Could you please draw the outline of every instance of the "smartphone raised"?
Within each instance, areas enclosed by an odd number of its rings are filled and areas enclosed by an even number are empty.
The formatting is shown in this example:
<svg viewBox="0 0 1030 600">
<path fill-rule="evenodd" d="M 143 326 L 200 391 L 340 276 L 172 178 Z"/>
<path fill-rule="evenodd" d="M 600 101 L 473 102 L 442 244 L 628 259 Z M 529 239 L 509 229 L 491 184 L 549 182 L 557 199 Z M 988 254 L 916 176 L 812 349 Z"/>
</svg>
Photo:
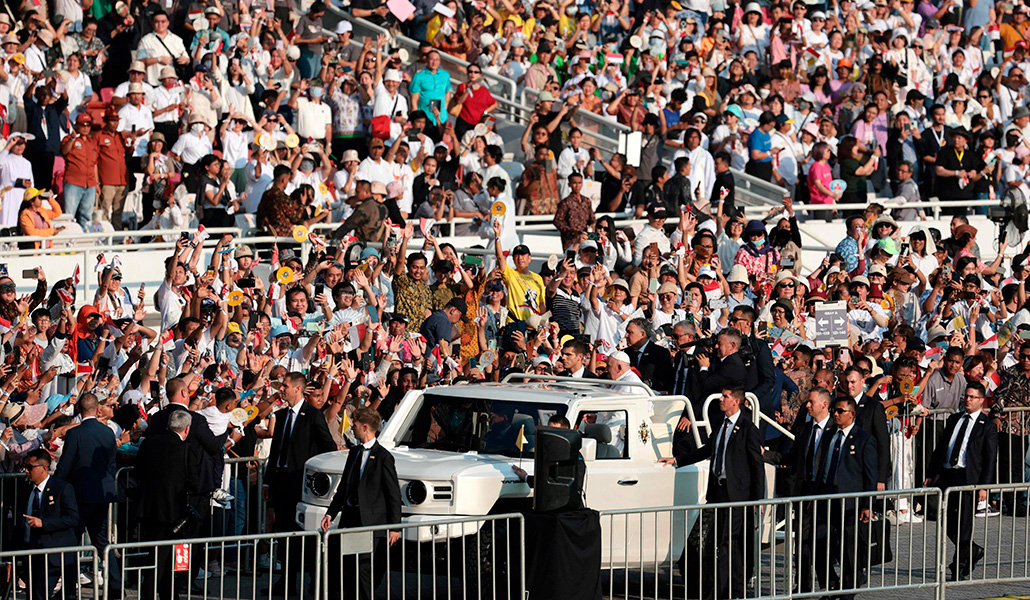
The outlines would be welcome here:
<svg viewBox="0 0 1030 600">
<path fill-rule="evenodd" d="M 22 277 L 26 279 L 34 279 L 38 278 L 38 268 L 31 269 L 27 269 L 22 271 Z"/>
<path fill-rule="evenodd" d="M 238 280 L 237 282 L 237 286 L 242 289 L 255 288 L 255 277 L 246 277 Z"/>
</svg>

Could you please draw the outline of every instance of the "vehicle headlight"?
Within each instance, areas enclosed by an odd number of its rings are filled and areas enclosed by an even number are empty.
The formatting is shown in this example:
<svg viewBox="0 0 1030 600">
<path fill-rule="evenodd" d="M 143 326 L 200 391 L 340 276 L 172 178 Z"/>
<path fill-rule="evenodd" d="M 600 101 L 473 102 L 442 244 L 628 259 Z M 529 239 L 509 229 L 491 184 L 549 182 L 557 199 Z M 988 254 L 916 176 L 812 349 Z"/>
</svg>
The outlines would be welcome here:
<svg viewBox="0 0 1030 600">
<path fill-rule="evenodd" d="M 311 494 L 318 497 L 325 497 L 330 493 L 332 484 L 331 478 L 327 473 L 321 472 L 309 473 L 307 477 L 307 487 Z"/>
<path fill-rule="evenodd" d="M 427 486 L 421 481 L 416 480 L 408 483 L 405 487 L 405 495 L 409 504 L 415 506 L 424 503 L 428 496 Z"/>
</svg>

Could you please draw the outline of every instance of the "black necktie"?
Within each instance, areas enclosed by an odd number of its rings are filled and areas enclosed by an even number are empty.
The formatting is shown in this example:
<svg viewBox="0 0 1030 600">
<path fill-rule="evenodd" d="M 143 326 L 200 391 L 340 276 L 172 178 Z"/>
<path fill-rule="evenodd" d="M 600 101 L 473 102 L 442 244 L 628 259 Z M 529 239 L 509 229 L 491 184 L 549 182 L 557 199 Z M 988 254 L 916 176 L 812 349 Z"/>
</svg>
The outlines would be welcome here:
<svg viewBox="0 0 1030 600">
<path fill-rule="evenodd" d="M 360 445 L 351 450 L 355 455 L 354 465 L 349 478 L 348 484 L 347 505 L 356 507 L 358 498 L 358 488 L 360 484 L 362 463 L 364 446 Z"/>
<path fill-rule="evenodd" d="M 816 444 L 817 435 L 820 428 L 819 424 L 813 423 L 813 427 L 808 446 L 808 466 L 806 476 L 806 480 L 811 481 L 813 480 L 817 463 L 816 458 L 818 452 L 818 448 Z"/>
<path fill-rule="evenodd" d="M 287 463 L 288 451 L 292 436 L 292 428 L 294 417 L 294 412 L 291 407 L 287 412 L 287 417 L 285 422 L 277 461 L 277 465 L 281 468 L 287 467 Z"/>
<path fill-rule="evenodd" d="M 838 431 L 836 435 L 831 458 L 827 471 L 825 482 L 830 485 L 834 484 L 836 472 L 838 465 L 840 455 L 840 451 L 843 444 L 844 438 L 843 431 Z"/>
<path fill-rule="evenodd" d="M 726 431 L 729 427 L 729 420 L 727 419 L 720 430 L 716 448 L 716 453 L 714 465 L 714 474 L 720 479 L 725 479 L 724 472 L 724 459 L 726 440 Z"/>
<path fill-rule="evenodd" d="M 40 505 L 40 493 L 38 487 L 34 487 L 30 498 L 30 502 L 28 508 L 28 515 L 34 517 L 39 517 L 41 508 Z M 26 520 L 24 540 L 27 544 L 32 539 L 33 529 Z"/>
<path fill-rule="evenodd" d="M 961 455 L 962 446 L 969 420 L 968 415 L 964 415 L 961 419 L 961 424 L 950 455 L 949 462 L 949 466 L 953 468 L 957 466 Z"/>
</svg>

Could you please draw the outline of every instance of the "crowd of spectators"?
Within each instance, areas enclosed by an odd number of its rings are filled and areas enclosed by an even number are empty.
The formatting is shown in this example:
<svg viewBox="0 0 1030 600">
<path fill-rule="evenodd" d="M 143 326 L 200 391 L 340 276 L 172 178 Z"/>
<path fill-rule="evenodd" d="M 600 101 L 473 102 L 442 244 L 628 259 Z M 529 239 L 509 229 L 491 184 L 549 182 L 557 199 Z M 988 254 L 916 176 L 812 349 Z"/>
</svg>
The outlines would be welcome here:
<svg viewBox="0 0 1030 600">
<path fill-rule="evenodd" d="M 1029 197 L 1030 111 L 1027 106 L 1028 5 L 982 1 L 841 0 L 833 4 L 621 1 L 424 2 L 403 22 L 385 6 L 362 0 L 341 10 L 421 42 L 410 57 L 385 35 L 352 39 L 352 24 L 314 3 L 44 2 L 1 17 L 0 107 L 6 144 L 0 155 L 1 226 L 37 239 L 100 226 L 131 230 L 180 229 L 159 290 L 122 287 L 122 257 L 107 253 L 93 271 L 52 280 L 44 258 L 33 294 L 19 298 L 11 275 L 0 277 L 0 329 L 3 333 L 1 469 L 9 472 L 46 449 L 60 475 L 67 436 L 93 416 L 107 426 L 127 463 L 165 404 L 188 406 L 201 417 L 208 463 L 191 491 L 226 509 L 241 491 L 218 476 L 225 456 L 267 456 L 278 405 L 301 399 L 324 416 L 333 439 L 322 450 L 355 446 L 348 414 L 367 406 L 388 421 L 406 392 L 416 387 L 498 380 L 513 371 L 645 382 L 659 394 L 686 394 L 696 406 L 734 379 L 756 395 L 763 411 L 789 431 L 807 423 L 809 390 L 823 388 L 862 410 L 857 423 L 877 440 L 877 489 L 907 489 L 923 483 L 934 448 L 923 429 L 942 436 L 949 412 L 962 411 L 966 384 L 979 383 L 999 439 L 1000 482 L 1023 482 L 1030 389 L 1030 303 L 1026 294 L 1029 248 L 1010 258 L 981 250 L 963 207 L 947 224 L 928 223 L 920 207 L 885 208 L 870 197 L 902 202 Z M 867 207 L 819 214 L 846 224 L 846 236 L 818 264 L 804 264 L 797 207 L 839 202 Z M 783 187 L 783 202 L 762 219 L 747 219 L 737 199 L 733 168 Z M 491 91 L 491 74 L 511 78 L 533 106 L 520 140 L 502 138 L 505 114 Z M 642 134 L 639 159 L 600 152 L 587 142 L 598 120 L 584 114 L 604 115 Z M 260 248 L 224 234 L 204 261 L 204 229 L 236 224 L 281 237 L 304 236 L 312 249 L 305 263 L 292 243 Z M 564 252 L 542 261 L 520 240 L 513 217 L 551 214 Z M 825 302 L 846 303 L 848 344 L 822 349 L 815 314 Z M 1026 495 L 981 501 L 981 514 L 1027 513 Z M 486 250 L 475 254 L 438 240 L 440 223 L 456 218 L 456 236 Z M 917 522 L 924 507 L 898 504 L 889 517 L 899 524 Z M 440 57 L 468 61 L 456 86 Z M 298 229 L 320 223 L 338 225 L 325 239 Z M 618 228 L 610 213 L 647 220 L 644 226 Z M 767 426 L 763 445 L 782 450 L 785 438 Z M 94 278 L 95 296 L 80 298 L 81 278 Z"/>
</svg>

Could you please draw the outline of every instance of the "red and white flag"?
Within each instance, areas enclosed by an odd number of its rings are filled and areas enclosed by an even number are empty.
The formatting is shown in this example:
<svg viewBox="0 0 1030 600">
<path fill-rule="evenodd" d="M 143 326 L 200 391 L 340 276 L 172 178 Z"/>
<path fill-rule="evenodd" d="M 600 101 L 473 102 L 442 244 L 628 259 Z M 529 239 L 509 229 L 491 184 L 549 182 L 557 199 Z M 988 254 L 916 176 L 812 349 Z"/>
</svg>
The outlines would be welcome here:
<svg viewBox="0 0 1030 600">
<path fill-rule="evenodd" d="M 298 335 L 299 331 L 292 318 L 287 317 L 284 324 L 286 325 L 290 333 L 294 335 Z"/>
<path fill-rule="evenodd" d="M 200 246 L 209 236 L 204 226 L 200 225 L 197 232 L 196 239 L 196 245 Z"/>
<path fill-rule="evenodd" d="M 993 342 L 996 344 L 999 336 L 995 334 L 985 340 L 978 345 L 978 348 L 983 348 L 987 345 Z"/>
<path fill-rule="evenodd" d="M 0 316 L 0 334 L 9 332 L 12 327 L 12 323 L 8 320 Z"/>
<path fill-rule="evenodd" d="M 161 334 L 160 339 L 161 346 L 164 351 L 169 352 L 174 350 L 174 334 L 170 329 Z"/>
<path fill-rule="evenodd" d="M 77 286 L 80 282 L 80 265 L 76 264 L 75 269 L 73 273 L 72 280 L 73 278 L 73 284 Z"/>
<path fill-rule="evenodd" d="M 99 254 L 97 257 L 97 263 L 95 266 L 95 272 L 101 272 L 107 265 L 107 260 L 105 254 Z"/>
</svg>

